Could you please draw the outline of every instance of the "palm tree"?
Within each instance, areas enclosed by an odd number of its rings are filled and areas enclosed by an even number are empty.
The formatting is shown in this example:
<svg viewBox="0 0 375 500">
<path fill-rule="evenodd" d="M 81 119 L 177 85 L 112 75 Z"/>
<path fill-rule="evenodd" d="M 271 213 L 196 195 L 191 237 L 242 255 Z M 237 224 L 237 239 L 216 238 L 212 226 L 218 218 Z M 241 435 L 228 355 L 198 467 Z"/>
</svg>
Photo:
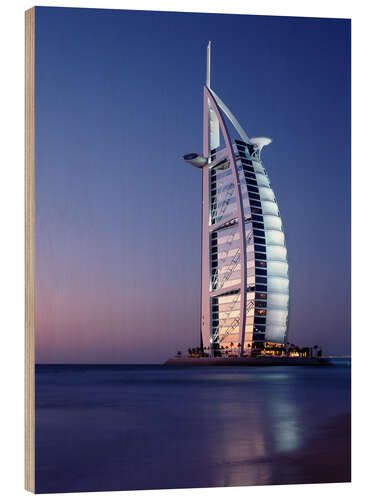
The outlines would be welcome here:
<svg viewBox="0 0 375 500">
<path fill-rule="evenodd" d="M 284 352 L 285 356 L 288 356 L 289 355 L 289 351 L 290 347 L 289 349 L 290 344 L 288 341 L 286 344 L 285 342 L 284 348 Z"/>
</svg>

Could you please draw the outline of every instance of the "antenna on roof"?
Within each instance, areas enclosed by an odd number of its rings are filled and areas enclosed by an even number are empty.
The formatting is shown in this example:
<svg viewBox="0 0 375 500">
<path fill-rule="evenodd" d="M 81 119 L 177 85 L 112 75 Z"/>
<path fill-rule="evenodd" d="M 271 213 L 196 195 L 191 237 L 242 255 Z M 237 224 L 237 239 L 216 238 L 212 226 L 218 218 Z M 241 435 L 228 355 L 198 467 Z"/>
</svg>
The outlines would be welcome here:
<svg viewBox="0 0 375 500">
<path fill-rule="evenodd" d="M 209 89 L 210 87 L 211 69 L 211 41 L 209 41 L 207 48 L 207 52 L 206 71 L 206 85 Z"/>
</svg>

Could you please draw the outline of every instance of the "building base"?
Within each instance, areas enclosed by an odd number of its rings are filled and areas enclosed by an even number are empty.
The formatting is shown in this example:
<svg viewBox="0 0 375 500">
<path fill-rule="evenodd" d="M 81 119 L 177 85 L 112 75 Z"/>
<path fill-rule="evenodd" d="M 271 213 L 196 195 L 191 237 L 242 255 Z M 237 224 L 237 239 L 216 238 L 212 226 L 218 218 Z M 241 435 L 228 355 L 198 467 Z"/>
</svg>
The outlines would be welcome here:
<svg viewBox="0 0 375 500">
<path fill-rule="evenodd" d="M 323 366 L 332 365 L 332 362 L 327 358 L 310 358 L 288 357 L 205 357 L 184 357 L 169 358 L 164 364 L 164 366 L 194 366 L 198 367 L 203 366 Z"/>
</svg>

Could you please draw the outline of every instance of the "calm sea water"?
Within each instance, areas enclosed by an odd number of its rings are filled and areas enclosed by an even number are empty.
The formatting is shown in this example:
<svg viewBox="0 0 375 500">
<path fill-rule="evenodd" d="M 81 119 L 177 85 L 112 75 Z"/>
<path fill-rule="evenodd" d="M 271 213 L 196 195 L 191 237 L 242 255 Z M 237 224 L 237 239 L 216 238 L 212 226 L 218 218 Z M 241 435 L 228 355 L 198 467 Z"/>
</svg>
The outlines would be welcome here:
<svg viewBox="0 0 375 500">
<path fill-rule="evenodd" d="M 57 492 L 280 484 L 312 482 L 350 481 L 350 364 L 342 362 L 332 367 L 167 367 L 152 365 L 105 366 L 101 365 L 38 365 L 36 371 L 36 487 L 38 492 Z"/>
</svg>

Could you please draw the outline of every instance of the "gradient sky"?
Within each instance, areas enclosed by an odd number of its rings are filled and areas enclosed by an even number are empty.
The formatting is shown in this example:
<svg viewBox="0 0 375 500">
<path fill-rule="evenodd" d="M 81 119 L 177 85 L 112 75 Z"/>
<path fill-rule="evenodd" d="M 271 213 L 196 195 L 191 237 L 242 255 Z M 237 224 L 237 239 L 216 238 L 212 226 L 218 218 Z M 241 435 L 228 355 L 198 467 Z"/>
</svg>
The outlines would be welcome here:
<svg viewBox="0 0 375 500">
<path fill-rule="evenodd" d="M 212 87 L 237 117 L 249 136 L 266 135 L 275 141 L 263 151 L 263 160 L 276 195 L 284 225 L 290 269 L 291 293 L 289 340 L 300 345 L 321 344 L 326 354 L 350 354 L 350 20 L 230 15 L 196 14 L 37 7 L 36 12 L 36 360 L 40 362 L 161 362 L 178 351 L 199 344 L 201 177 L 199 171 L 183 163 L 182 153 L 202 150 L 202 87 L 205 77 L 205 46 L 212 39 Z"/>
</svg>

